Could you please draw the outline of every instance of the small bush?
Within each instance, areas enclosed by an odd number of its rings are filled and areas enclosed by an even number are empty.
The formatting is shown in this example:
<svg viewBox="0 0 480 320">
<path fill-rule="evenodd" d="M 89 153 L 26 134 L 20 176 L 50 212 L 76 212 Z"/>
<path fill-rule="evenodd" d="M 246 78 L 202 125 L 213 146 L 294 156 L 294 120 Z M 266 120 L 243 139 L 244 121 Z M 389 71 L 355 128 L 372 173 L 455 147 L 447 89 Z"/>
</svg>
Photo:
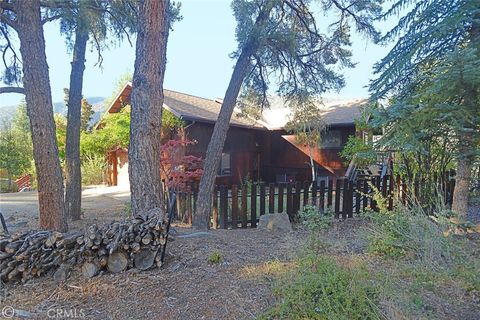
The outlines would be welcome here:
<svg viewBox="0 0 480 320">
<path fill-rule="evenodd" d="M 88 185 L 103 184 L 103 175 L 106 168 L 106 162 L 104 157 L 96 155 L 92 155 L 86 156 L 82 159 L 81 171 L 82 169 L 82 185 Z"/>
<path fill-rule="evenodd" d="M 207 261 L 212 264 L 219 264 L 221 262 L 222 258 L 222 257 L 221 253 L 217 250 L 215 250 L 208 256 Z"/>
<path fill-rule="evenodd" d="M 420 207 L 408 208 L 399 206 L 394 211 L 388 212 L 369 212 L 370 223 L 366 233 L 366 238 L 368 242 L 368 252 L 395 258 L 409 256 L 426 261 L 438 263 L 443 260 L 449 259 L 452 255 L 452 240 L 444 236 L 444 233 L 449 227 L 445 216 L 440 215 L 435 219 L 426 215 Z"/>
<path fill-rule="evenodd" d="M 311 231 L 319 231 L 327 228 L 331 226 L 334 217 L 333 212 L 329 209 L 322 213 L 318 209 L 316 206 L 308 205 L 298 212 L 302 223 L 304 225 Z"/>
<path fill-rule="evenodd" d="M 274 294 L 280 298 L 281 303 L 262 316 L 263 319 L 376 319 L 382 318 L 376 305 L 377 295 L 376 290 L 366 282 L 366 272 L 364 268 L 354 269 L 349 269 L 337 263 L 331 258 L 311 254 L 301 259 L 298 268 L 288 273 L 274 290 Z"/>
</svg>

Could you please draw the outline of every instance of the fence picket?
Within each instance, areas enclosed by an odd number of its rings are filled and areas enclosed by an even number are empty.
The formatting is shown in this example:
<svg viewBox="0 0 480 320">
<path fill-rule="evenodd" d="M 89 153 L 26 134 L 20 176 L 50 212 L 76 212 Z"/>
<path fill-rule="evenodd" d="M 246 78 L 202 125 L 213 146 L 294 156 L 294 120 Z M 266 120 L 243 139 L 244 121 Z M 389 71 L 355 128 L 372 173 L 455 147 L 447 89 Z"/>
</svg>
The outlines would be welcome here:
<svg viewBox="0 0 480 320">
<path fill-rule="evenodd" d="M 235 229 L 238 227 L 238 186 L 236 185 L 232 185 L 231 195 L 232 197 L 232 228 Z"/>
<path fill-rule="evenodd" d="M 251 194 L 250 211 L 251 215 L 250 218 L 251 226 L 252 228 L 256 227 L 257 223 L 256 220 L 257 212 L 256 208 L 257 202 L 257 186 L 254 182 L 251 187 Z"/>
<path fill-rule="evenodd" d="M 274 213 L 275 197 L 275 185 L 274 183 L 270 183 L 269 186 L 269 212 L 270 214 Z"/>
<path fill-rule="evenodd" d="M 240 214 L 241 216 L 241 220 L 242 228 L 247 228 L 247 200 L 248 202 L 247 193 L 247 186 L 245 185 L 242 186 L 241 197 L 241 210 Z"/>
</svg>

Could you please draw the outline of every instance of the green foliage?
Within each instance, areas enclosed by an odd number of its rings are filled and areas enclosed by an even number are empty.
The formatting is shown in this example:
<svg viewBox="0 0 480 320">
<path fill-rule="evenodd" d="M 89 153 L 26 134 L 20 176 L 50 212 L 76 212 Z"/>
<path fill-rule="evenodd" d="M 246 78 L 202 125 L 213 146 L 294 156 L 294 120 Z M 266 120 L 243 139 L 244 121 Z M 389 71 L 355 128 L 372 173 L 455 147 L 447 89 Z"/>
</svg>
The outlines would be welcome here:
<svg viewBox="0 0 480 320">
<path fill-rule="evenodd" d="M 126 106 L 119 112 L 105 115 L 98 128 L 89 133 L 83 132 L 81 134 L 80 149 L 81 156 L 84 157 L 87 155 L 96 155 L 103 158 L 109 150 L 118 147 L 127 148 L 129 143 L 130 133 L 130 106 Z"/>
<path fill-rule="evenodd" d="M 380 76 L 371 82 L 370 89 L 375 99 L 384 97 L 389 93 L 398 93 L 414 82 L 420 66 L 424 66 L 435 61 L 443 59 L 445 55 L 470 42 L 474 46 L 478 46 L 478 31 L 476 38 L 472 38 L 472 29 L 480 23 L 480 6 L 478 1 L 454 0 L 450 1 L 430 0 L 419 1 L 403 0 L 396 0 L 390 9 L 382 17 L 386 18 L 396 15 L 404 9 L 410 10 L 399 20 L 397 25 L 382 37 L 381 42 L 386 43 L 396 40 L 395 44 L 387 56 L 374 66 L 374 72 Z"/>
<path fill-rule="evenodd" d="M 82 159 L 81 167 L 82 177 L 82 185 L 95 185 L 104 183 L 103 178 L 106 168 L 106 163 L 105 156 L 101 156 L 94 154 L 89 155 L 85 155 Z"/>
<path fill-rule="evenodd" d="M 173 132 L 185 126 L 185 123 L 179 118 L 174 115 L 169 111 L 163 108 L 162 113 L 162 132 Z"/>
<path fill-rule="evenodd" d="M 239 0 L 232 2 L 232 8 L 237 21 L 236 36 L 239 48 L 231 55 L 236 58 L 246 54 L 251 58 L 251 69 L 245 79 L 240 103 L 241 108 L 268 106 L 267 92 L 273 87 L 277 95 L 296 105 L 300 105 L 313 100 L 328 90 L 338 90 L 344 86 L 344 77 L 337 72 L 338 68 L 355 66 L 350 59 L 350 34 L 353 27 L 365 36 L 374 38 L 378 35 L 372 25 L 372 21 L 381 11 L 381 1 L 323 1 L 320 7 L 323 14 L 338 15 L 339 19 L 329 22 L 328 33 L 318 28 L 317 14 L 312 0 L 288 1 Z"/>
<path fill-rule="evenodd" d="M 59 155 L 59 160 L 60 158 L 61 163 L 63 163 L 65 159 L 66 135 L 67 127 L 67 118 L 60 114 L 56 114 L 55 113 L 54 118 L 56 129 L 56 136 Z"/>
<path fill-rule="evenodd" d="M 378 212 L 370 212 L 366 215 L 370 218 L 370 223 L 366 234 L 366 238 L 368 242 L 368 252 L 394 258 L 405 257 L 415 258 L 413 259 L 427 261 L 432 264 L 449 263 L 444 259 L 449 259 L 453 255 L 451 239 L 445 237 L 444 233 L 449 227 L 447 216 L 451 212 L 445 211 L 438 213 L 436 219 L 428 216 L 420 206 L 415 206 L 408 208 L 397 206 L 393 211 L 389 211 L 382 209 Z"/>
<path fill-rule="evenodd" d="M 312 205 L 308 205 L 298 212 L 298 213 L 303 225 L 305 225 L 309 230 L 313 232 L 317 232 L 326 229 L 330 227 L 333 221 L 334 217 L 333 211 L 331 209 L 327 209 L 325 212 L 321 213 L 317 207 Z"/>
<path fill-rule="evenodd" d="M 0 132 L 0 169 L 5 169 L 11 177 L 16 177 L 28 172 L 31 168 L 32 164 L 33 151 L 32 147 L 30 131 L 30 125 L 26 110 L 26 106 L 23 102 L 17 109 L 17 111 L 11 123 L 5 124 Z"/>
<path fill-rule="evenodd" d="M 211 264 L 218 264 L 220 263 L 222 259 L 222 255 L 221 254 L 218 250 L 214 250 L 207 258 L 207 261 Z"/>
<path fill-rule="evenodd" d="M 377 162 L 377 155 L 374 149 L 372 144 L 366 144 L 361 137 L 353 136 L 349 136 L 347 142 L 344 147 L 340 153 L 341 157 L 348 163 L 355 157 L 355 162 L 358 167 L 366 167 Z"/>
<path fill-rule="evenodd" d="M 280 303 L 263 315 L 260 319 L 382 319 L 381 313 L 376 305 L 377 299 L 377 293 L 374 287 L 367 282 L 368 273 L 365 267 L 352 269 L 341 265 L 331 258 L 311 253 L 299 259 L 297 267 L 282 278 L 274 289 L 274 293 L 279 299 Z"/>
<path fill-rule="evenodd" d="M 80 129 L 84 132 L 89 131 L 90 127 L 89 128 L 89 123 L 91 119 L 95 112 L 94 113 L 93 107 L 84 97 L 81 102 L 81 125 Z"/>
</svg>

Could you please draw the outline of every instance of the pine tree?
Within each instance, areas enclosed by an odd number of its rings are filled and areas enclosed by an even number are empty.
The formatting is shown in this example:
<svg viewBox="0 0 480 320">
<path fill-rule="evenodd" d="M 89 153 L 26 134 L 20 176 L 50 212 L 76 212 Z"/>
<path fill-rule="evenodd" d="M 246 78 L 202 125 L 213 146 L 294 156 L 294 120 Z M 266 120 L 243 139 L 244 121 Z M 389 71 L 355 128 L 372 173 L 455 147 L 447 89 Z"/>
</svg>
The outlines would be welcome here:
<svg viewBox="0 0 480 320">
<path fill-rule="evenodd" d="M 268 105 L 267 93 L 270 86 L 275 87 L 278 95 L 286 99 L 288 103 L 303 104 L 327 91 L 340 89 L 344 84 L 344 78 L 336 72 L 336 67 L 354 67 L 350 60 L 351 52 L 347 49 L 350 44 L 351 25 L 367 36 L 376 37 L 377 34 L 371 23 L 373 18 L 381 12 L 381 1 L 371 0 L 340 1 L 336 0 L 320 0 L 320 8 L 324 11 L 338 14 L 340 18 L 327 26 L 329 33 L 322 33 L 313 12 L 314 2 L 309 0 L 240 0 L 232 2 L 232 6 L 237 23 L 236 36 L 239 48 L 232 54 L 236 62 L 207 151 L 203 174 L 200 184 L 196 210 L 193 223 L 196 227 L 204 229 L 209 227 L 211 207 L 211 195 L 213 191 L 217 170 L 225 141 L 232 113 L 243 86 L 242 96 L 249 97 L 249 103 L 261 107 Z M 272 79 L 276 80 L 271 84 Z"/>
<path fill-rule="evenodd" d="M 381 42 L 396 41 L 391 51 L 375 66 L 375 72 L 380 76 L 371 82 L 370 89 L 373 99 L 381 99 L 393 94 L 397 100 L 406 99 L 419 87 L 429 80 L 421 75 L 424 69 L 433 65 L 439 73 L 439 80 L 426 89 L 440 93 L 434 105 L 439 110 L 446 105 L 454 106 L 462 112 L 456 114 L 453 128 L 457 138 L 457 167 L 456 184 L 452 209 L 464 217 L 468 211 L 469 190 L 471 171 L 475 155 L 475 137 L 478 133 L 478 117 L 474 116 L 479 114 L 479 87 L 477 79 L 478 72 L 474 65 L 480 58 L 480 2 L 471 0 L 429 0 L 423 1 L 399 0 L 383 15 L 384 19 L 396 14 L 408 7 L 411 10 L 400 19 L 398 25 L 381 38 Z M 444 118 L 449 117 L 453 114 L 444 113 Z M 461 61 L 461 57 L 470 59 Z"/>
</svg>

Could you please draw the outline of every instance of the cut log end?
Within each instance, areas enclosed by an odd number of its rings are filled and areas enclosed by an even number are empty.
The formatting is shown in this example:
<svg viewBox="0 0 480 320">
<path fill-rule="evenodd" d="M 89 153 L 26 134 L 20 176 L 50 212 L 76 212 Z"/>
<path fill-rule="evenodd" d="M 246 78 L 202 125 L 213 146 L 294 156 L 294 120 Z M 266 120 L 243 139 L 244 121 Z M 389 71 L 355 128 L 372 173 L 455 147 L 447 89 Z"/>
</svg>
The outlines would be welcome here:
<svg viewBox="0 0 480 320">
<path fill-rule="evenodd" d="M 122 251 L 116 251 L 109 256 L 108 259 L 107 267 L 110 272 L 117 273 L 124 271 L 127 267 L 128 263 L 128 257 L 126 253 Z"/>
</svg>

